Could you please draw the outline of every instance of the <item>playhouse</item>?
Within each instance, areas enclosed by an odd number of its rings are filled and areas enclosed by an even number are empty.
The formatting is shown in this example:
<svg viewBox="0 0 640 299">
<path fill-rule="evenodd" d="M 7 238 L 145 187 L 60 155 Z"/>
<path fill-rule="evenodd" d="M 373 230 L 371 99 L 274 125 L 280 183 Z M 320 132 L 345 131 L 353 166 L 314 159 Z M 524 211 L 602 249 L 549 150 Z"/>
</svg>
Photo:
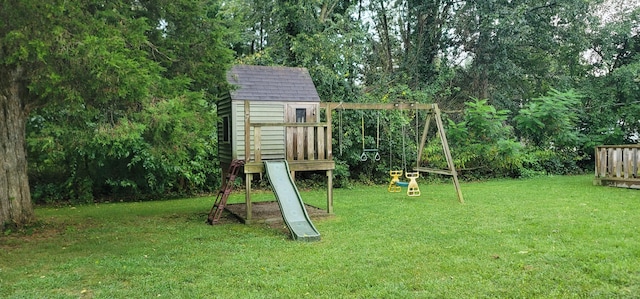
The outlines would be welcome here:
<svg viewBox="0 0 640 299">
<path fill-rule="evenodd" d="M 294 179 L 296 171 L 325 171 L 328 179 L 327 188 L 327 212 L 332 214 L 332 172 L 335 167 L 331 147 L 331 126 L 320 122 L 320 98 L 307 69 L 287 67 L 236 65 L 227 72 L 227 79 L 232 88 L 230 93 L 218 103 L 218 116 L 221 120 L 218 125 L 219 157 L 223 172 L 230 168 L 232 161 L 237 160 L 245 161 L 242 170 L 245 177 L 246 216 L 245 221 L 250 222 L 252 218 L 251 205 L 251 183 L 253 175 L 265 172 L 265 161 L 286 161 L 289 171 Z M 225 179 L 229 174 L 223 173 Z"/>
</svg>

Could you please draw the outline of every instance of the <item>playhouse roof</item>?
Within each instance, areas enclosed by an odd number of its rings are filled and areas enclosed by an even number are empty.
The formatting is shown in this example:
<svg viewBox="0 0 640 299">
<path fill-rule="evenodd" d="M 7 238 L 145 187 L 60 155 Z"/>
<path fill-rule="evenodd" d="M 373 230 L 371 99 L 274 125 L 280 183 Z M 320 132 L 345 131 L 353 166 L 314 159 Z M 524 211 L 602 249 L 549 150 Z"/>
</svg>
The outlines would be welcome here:
<svg viewBox="0 0 640 299">
<path fill-rule="evenodd" d="M 231 100 L 270 101 L 320 102 L 319 96 L 307 69 L 305 68 L 300 68 L 273 66 L 263 66 L 235 65 L 227 74 L 227 81 L 237 88 L 231 91 Z"/>
</svg>

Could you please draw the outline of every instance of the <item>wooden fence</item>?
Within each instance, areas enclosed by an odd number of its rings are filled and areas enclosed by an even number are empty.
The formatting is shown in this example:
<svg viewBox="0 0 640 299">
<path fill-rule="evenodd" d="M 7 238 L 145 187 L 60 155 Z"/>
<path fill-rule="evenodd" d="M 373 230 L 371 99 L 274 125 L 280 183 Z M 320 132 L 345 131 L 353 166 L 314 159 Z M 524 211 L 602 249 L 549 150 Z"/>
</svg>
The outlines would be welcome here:
<svg viewBox="0 0 640 299">
<path fill-rule="evenodd" d="M 640 168 L 640 145 L 606 145 L 595 147 L 595 175 L 594 184 L 599 185 L 604 185 L 628 188 L 640 189 L 640 178 L 639 174 Z"/>
</svg>

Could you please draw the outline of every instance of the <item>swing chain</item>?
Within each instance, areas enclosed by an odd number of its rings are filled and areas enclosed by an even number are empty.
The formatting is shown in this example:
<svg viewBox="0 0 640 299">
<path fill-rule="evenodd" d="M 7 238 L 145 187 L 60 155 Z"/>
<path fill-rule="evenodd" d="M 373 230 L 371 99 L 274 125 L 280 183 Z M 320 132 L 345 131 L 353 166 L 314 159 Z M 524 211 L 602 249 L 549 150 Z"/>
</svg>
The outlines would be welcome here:
<svg viewBox="0 0 640 299">
<path fill-rule="evenodd" d="M 380 131 L 380 114 L 378 111 L 377 118 L 377 123 L 376 148 L 374 149 L 369 149 L 365 148 L 365 137 L 364 118 L 364 114 L 361 115 L 361 121 L 362 143 L 362 153 L 360 156 L 360 161 L 364 162 L 368 160 L 369 158 L 368 152 L 375 152 L 375 156 L 374 154 L 373 159 L 375 161 L 380 161 L 381 157 L 379 153 Z"/>
</svg>

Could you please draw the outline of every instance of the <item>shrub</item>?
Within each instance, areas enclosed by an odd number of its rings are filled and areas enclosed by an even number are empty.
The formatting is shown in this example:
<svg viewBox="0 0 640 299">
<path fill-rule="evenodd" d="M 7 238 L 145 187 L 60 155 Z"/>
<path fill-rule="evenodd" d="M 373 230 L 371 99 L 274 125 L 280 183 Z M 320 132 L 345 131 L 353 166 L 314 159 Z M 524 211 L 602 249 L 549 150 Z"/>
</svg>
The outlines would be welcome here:
<svg viewBox="0 0 640 299">
<path fill-rule="evenodd" d="M 462 175 L 476 178 L 513 176 L 523 164 L 522 145 L 514 139 L 512 128 L 506 124 L 509 110 L 497 110 L 485 100 L 475 99 L 466 103 L 462 121 L 458 123 L 448 119 L 447 134 L 455 165 L 460 170 Z M 442 167 L 446 166 L 444 157 L 439 157 L 434 153 L 441 152 L 439 140 L 430 145 L 425 152 L 432 155 L 431 159 Z"/>
</svg>

